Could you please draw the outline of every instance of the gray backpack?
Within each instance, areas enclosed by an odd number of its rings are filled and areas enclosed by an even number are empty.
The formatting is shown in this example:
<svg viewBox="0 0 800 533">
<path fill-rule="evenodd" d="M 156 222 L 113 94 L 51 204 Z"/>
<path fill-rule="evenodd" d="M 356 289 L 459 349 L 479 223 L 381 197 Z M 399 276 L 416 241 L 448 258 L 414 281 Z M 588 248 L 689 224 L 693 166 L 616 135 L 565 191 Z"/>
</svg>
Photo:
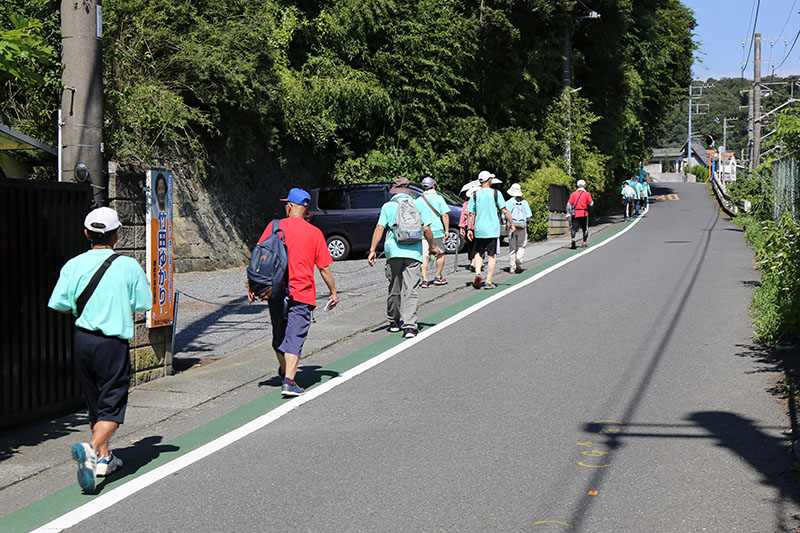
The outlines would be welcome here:
<svg viewBox="0 0 800 533">
<path fill-rule="evenodd" d="M 423 238 L 423 225 L 422 216 L 410 197 L 395 200 L 391 200 L 399 204 L 398 205 L 395 222 L 391 228 L 396 240 L 397 244 L 412 244 L 421 242 Z"/>
</svg>

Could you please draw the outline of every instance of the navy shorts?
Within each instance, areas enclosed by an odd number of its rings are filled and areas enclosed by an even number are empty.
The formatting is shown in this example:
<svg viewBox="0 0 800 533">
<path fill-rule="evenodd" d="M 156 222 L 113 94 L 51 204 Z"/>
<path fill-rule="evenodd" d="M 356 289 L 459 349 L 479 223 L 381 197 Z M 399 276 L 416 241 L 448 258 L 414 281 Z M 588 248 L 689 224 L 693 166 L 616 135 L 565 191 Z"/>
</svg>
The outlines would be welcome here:
<svg viewBox="0 0 800 533">
<path fill-rule="evenodd" d="M 490 257 L 492 256 L 496 256 L 497 252 L 497 247 L 499 238 L 495 237 L 491 238 L 474 238 L 474 245 L 475 247 L 474 252 L 483 256 L 485 255 Z"/>
<path fill-rule="evenodd" d="M 131 367 L 128 340 L 104 335 L 99 332 L 76 328 L 74 340 L 74 355 L 75 367 L 88 408 L 91 423 L 104 420 L 123 424 L 126 408 L 130 383 Z"/>
<path fill-rule="evenodd" d="M 275 298 L 268 301 L 272 327 L 272 346 L 276 351 L 301 356 L 303 346 L 307 336 L 311 321 L 311 312 L 314 306 L 289 299 L 284 308 L 284 298 Z"/>
</svg>

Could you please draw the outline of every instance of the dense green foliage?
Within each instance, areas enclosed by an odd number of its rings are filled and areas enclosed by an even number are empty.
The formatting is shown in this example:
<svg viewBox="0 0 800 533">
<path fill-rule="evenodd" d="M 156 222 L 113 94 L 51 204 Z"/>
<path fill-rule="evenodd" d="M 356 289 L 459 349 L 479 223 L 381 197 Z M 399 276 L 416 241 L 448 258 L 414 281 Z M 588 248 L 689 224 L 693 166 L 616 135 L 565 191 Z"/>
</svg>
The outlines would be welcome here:
<svg viewBox="0 0 800 533">
<path fill-rule="evenodd" d="M 60 83 L 60 74 L 57 58 L 60 42 L 58 3 L 47 0 L 4 0 L 0 5 L 0 121 L 50 144 L 55 144 L 57 111 Z"/>
<path fill-rule="evenodd" d="M 795 108 L 789 108 L 777 114 L 775 134 L 767 144 L 781 149 L 772 152 L 765 162 L 761 164 L 749 178 L 741 177 L 730 186 L 729 193 L 735 201 L 748 200 L 752 206 L 750 213 L 736 218 L 745 229 L 747 240 L 755 252 L 757 261 L 762 274 L 761 285 L 754 294 L 751 309 L 757 340 L 768 344 L 800 338 L 800 221 L 793 219 L 791 211 L 785 213 L 777 220 L 773 220 L 773 196 L 780 196 L 781 191 L 773 190 L 773 161 L 779 157 L 796 156 L 800 146 L 800 112 Z"/>
<path fill-rule="evenodd" d="M 532 191 L 543 169 L 565 168 L 564 137 L 570 131 L 573 175 L 585 178 L 597 193 L 637 168 L 663 132 L 662 121 L 680 99 L 691 78 L 693 14 L 677 0 L 592 0 L 591 5 L 603 18 L 580 21 L 587 8 L 576 0 L 490 0 L 467 3 L 454 0 L 119 0 L 104 6 L 104 64 L 106 85 L 107 145 L 110 158 L 141 167 L 160 161 L 184 160 L 190 171 L 202 175 L 226 158 L 236 158 L 245 172 L 259 172 L 253 161 L 265 157 L 292 166 L 293 145 L 311 149 L 326 182 L 389 180 L 403 173 L 416 180 L 430 173 L 446 188 L 456 189 L 486 167 L 508 183 L 532 181 Z M 12 90 L 6 85 L 1 104 L 13 124 L 34 133 L 52 130 L 58 89 L 42 91 L 27 86 Z M 54 2 L 10 0 L 0 10 L 0 15 L 14 12 L 42 20 L 49 46 L 55 46 Z M 562 96 L 562 41 L 565 27 L 572 33 L 571 86 L 581 88 L 568 103 Z M 55 77 L 59 68 L 52 64 L 46 76 Z"/>
<path fill-rule="evenodd" d="M 792 218 L 790 213 L 786 213 L 776 222 L 769 220 L 759 220 L 754 217 L 739 217 L 740 222 L 745 228 L 748 241 L 755 251 L 758 264 L 762 272 L 761 285 L 754 294 L 751 307 L 757 341 L 772 345 L 781 340 L 797 339 L 800 329 L 800 245 L 800 223 Z"/>
</svg>

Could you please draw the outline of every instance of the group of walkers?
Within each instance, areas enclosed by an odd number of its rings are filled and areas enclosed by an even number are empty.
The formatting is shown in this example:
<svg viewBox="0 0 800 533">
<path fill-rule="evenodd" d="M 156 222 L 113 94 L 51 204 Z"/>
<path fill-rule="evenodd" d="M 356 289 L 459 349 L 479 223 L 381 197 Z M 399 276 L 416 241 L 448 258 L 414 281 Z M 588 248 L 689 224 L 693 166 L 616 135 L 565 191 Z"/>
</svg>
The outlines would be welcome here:
<svg viewBox="0 0 800 533">
<path fill-rule="evenodd" d="M 121 225 L 115 211 L 104 206 L 90 212 L 84 220 L 84 232 L 92 248 L 65 263 L 47 306 L 77 317 L 74 344 L 75 365 L 89 412 L 91 440 L 73 445 L 72 457 L 78 464 L 78 481 L 84 492 L 94 493 L 98 476 L 105 476 L 122 467 L 122 461 L 109 450 L 108 443 L 125 417 L 131 374 L 129 340 L 134 336 L 132 313 L 152 308 L 152 295 L 146 274 L 134 258 L 117 255 L 113 250 Z M 310 193 L 294 187 L 283 201 L 286 217 L 269 222 L 259 240 L 259 246 L 276 235 L 285 246 L 286 268 L 282 278 L 267 290 L 255 288 L 249 279 L 248 285 L 251 298 L 267 299 L 272 328 L 272 347 L 277 358 L 282 397 L 295 397 L 304 393 L 295 378 L 316 303 L 315 266 L 330 292 L 325 308 L 333 308 L 340 302 L 330 266 L 333 261 L 321 231 L 306 220 Z M 428 176 L 422 182 L 424 193 L 414 200 L 408 178 L 397 178 L 390 189 L 391 199 L 383 205 L 372 238 L 368 259 L 369 266 L 376 265 L 378 245 L 385 236 L 385 274 L 388 282 L 387 309 L 388 332 L 401 332 L 405 339 L 418 335 L 418 289 L 429 286 L 426 258 L 434 257 L 437 265 L 433 285 L 444 285 L 444 239 L 449 231 L 449 209 L 444 199 L 436 193 L 436 181 Z M 502 224 L 507 225 L 510 254 L 510 272 L 520 272 L 527 238 L 527 221 L 532 211 L 516 182 L 507 191 L 509 199 L 491 185 L 498 181 L 489 171 L 481 171 L 476 186 L 468 191 L 459 229 L 466 240 L 474 274 L 473 288 L 491 290 L 497 287 L 493 280 Z M 585 244 L 587 209 L 593 202 L 580 181 L 573 221 L 583 225 Z M 482 279 L 484 258 L 487 262 L 486 279 Z"/>
<path fill-rule="evenodd" d="M 648 199 L 651 193 L 651 189 L 644 170 L 640 170 L 638 173 L 622 183 L 621 190 L 622 201 L 624 208 L 624 216 L 626 221 L 632 220 L 634 217 L 638 217 L 643 210 L 647 208 L 648 204 Z"/>
</svg>

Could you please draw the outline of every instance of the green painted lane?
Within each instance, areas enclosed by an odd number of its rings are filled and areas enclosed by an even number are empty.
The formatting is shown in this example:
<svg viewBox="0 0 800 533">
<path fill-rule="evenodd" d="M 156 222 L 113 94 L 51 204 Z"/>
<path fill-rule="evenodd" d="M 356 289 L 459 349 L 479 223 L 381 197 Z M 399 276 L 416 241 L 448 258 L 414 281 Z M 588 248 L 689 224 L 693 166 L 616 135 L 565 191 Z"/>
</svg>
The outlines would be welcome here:
<svg viewBox="0 0 800 533">
<path fill-rule="evenodd" d="M 281 398 L 279 388 L 268 393 L 206 424 L 165 443 L 155 442 L 142 454 L 125 463 L 124 470 L 104 478 L 98 478 L 98 489 L 95 495 L 84 495 L 77 483 L 47 496 L 0 519 L 0 531 L 6 533 L 29 532 L 91 501 L 101 495 L 190 452 L 246 424 L 271 411 L 289 400 Z M 621 224 L 611 228 L 599 237 L 587 249 L 566 250 L 552 259 L 498 284 L 498 289 L 493 291 L 476 291 L 464 299 L 426 317 L 423 322 L 432 327 L 509 287 L 517 285 L 549 268 L 591 248 L 612 237 L 628 226 Z M 388 336 L 317 370 L 314 375 L 316 382 L 306 388 L 311 389 L 343 373 L 404 342 L 400 334 Z"/>
</svg>

